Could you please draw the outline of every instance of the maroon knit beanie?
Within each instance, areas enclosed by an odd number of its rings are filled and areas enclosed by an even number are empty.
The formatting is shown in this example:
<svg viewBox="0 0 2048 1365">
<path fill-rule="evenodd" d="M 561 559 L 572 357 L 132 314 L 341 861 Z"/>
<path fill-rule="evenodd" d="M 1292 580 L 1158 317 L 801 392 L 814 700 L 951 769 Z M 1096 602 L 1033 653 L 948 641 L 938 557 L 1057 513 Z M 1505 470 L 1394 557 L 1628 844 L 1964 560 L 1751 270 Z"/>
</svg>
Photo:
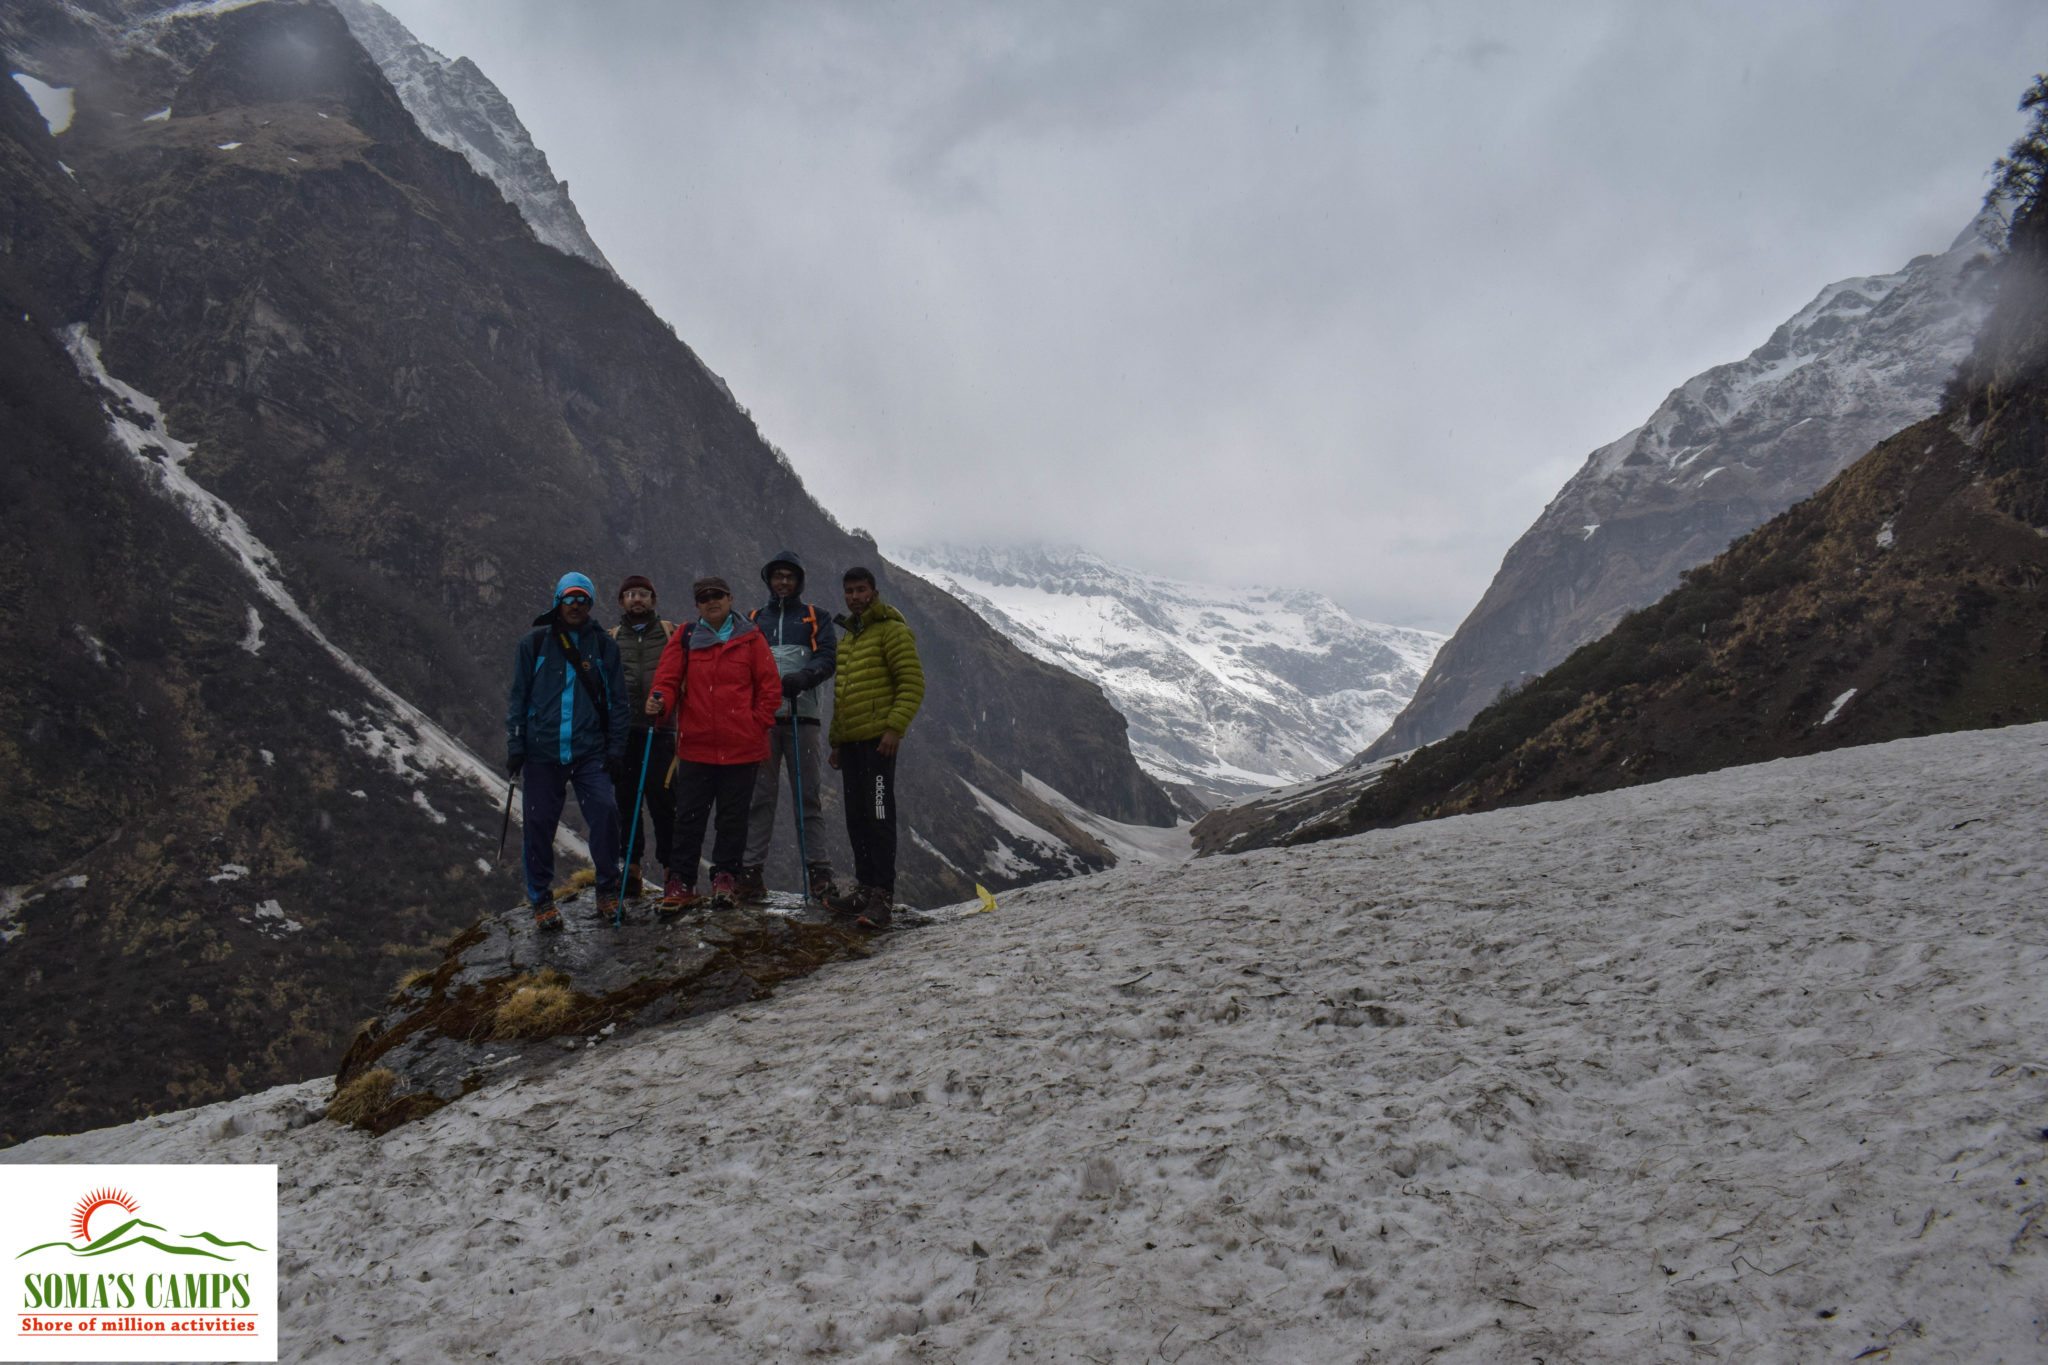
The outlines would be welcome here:
<svg viewBox="0 0 2048 1365">
<path fill-rule="evenodd" d="M 626 577 L 621 583 L 618 590 L 618 598 L 622 600 L 628 591 L 637 588 L 646 589 L 651 595 L 655 592 L 653 583 L 645 576 L 636 574 Z"/>
</svg>

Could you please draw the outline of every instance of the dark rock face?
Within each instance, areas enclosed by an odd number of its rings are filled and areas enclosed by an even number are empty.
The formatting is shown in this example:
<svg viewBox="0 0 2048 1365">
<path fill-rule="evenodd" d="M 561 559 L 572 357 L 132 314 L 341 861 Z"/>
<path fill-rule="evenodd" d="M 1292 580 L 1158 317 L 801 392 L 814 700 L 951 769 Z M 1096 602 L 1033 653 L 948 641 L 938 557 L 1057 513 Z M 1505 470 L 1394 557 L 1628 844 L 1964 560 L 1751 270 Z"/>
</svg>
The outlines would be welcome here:
<svg viewBox="0 0 2048 1365">
<path fill-rule="evenodd" d="M 640 571 L 666 589 L 665 614 L 686 613 L 690 579 L 717 571 L 748 593 L 768 552 L 791 545 L 813 565 L 811 595 L 831 604 L 844 566 L 869 562 L 918 631 L 931 688 L 903 751 L 901 899 L 928 904 L 1112 860 L 1106 850 L 1034 801 L 1018 779 L 1024 770 L 1123 822 L 1171 824 L 1171 802 L 1131 761 L 1120 718 L 1093 687 L 1023 656 L 955 601 L 888 565 L 834 522 L 685 344 L 607 271 L 541 244 L 495 187 L 421 132 L 337 15 L 324 4 L 264 4 L 182 17 L 107 4 L 0 4 L 0 39 L 16 66 L 76 91 L 77 118 L 55 139 L 14 81 L 0 81 L 0 480 L 4 480 L 0 686 L 0 950 L 11 1031 L 0 1130 L 8 1138 L 111 1122 L 318 1073 L 392 977 L 436 940 L 518 893 L 496 854 L 503 698 L 515 641 L 568 567 L 609 585 Z M 983 866 L 1000 833 L 960 792 L 963 777 L 1072 843 L 1071 854 L 1002 877 Z M 848 867 L 833 784 L 821 847 Z M 108 379 L 88 381 L 66 338 L 96 345 Z M 781 838 L 770 882 L 796 886 L 792 840 Z"/>
<path fill-rule="evenodd" d="M 1369 760 L 1362 756 L 1317 779 L 1273 790 L 1205 813 L 1189 830 L 1196 856 L 1239 853 L 1289 842 L 1312 841 L 1323 828 L 1336 833 L 1348 832 L 1349 810 L 1363 790 L 1380 780 L 1394 760 Z"/>
<path fill-rule="evenodd" d="M 563 182 L 557 181 L 548 162 L 501 91 L 468 58 L 449 59 L 419 41 L 393 16 L 369 0 L 332 0 L 354 34 L 380 68 L 422 131 L 436 143 L 461 153 L 474 169 L 497 185 L 543 242 L 609 270 L 610 266 L 590 236 Z"/>
<path fill-rule="evenodd" d="M 1454 733 L 1508 686 L 1540 673 L 1678 585 L 1680 575 L 1819 488 L 1885 436 L 1937 410 L 1943 387 L 1965 355 L 1990 306 L 1997 219 L 1987 212 L 1963 232 L 1945 255 L 1920 258 L 1895 274 L 1847 280 L 1831 285 L 1746 360 L 1707 371 L 1672 393 L 1644 427 L 1595 452 L 1508 553 L 1485 595 L 1436 657 L 1408 707 L 1364 753 L 1369 759 L 1391 756 Z"/>
<path fill-rule="evenodd" d="M 339 1067 L 334 1117 L 381 1134 L 488 1084 L 499 1084 L 643 1028 L 668 1024 L 762 998 L 781 982 L 830 964 L 869 956 L 860 937 L 844 929 L 758 909 L 738 909 L 657 924 L 646 905 L 633 905 L 621 927 L 593 918 L 587 891 L 561 904 L 567 928 L 561 933 L 539 934 L 524 906 L 480 919 L 451 940 L 440 963 L 409 978 L 391 998 L 385 1012 L 359 1030 Z"/>
</svg>

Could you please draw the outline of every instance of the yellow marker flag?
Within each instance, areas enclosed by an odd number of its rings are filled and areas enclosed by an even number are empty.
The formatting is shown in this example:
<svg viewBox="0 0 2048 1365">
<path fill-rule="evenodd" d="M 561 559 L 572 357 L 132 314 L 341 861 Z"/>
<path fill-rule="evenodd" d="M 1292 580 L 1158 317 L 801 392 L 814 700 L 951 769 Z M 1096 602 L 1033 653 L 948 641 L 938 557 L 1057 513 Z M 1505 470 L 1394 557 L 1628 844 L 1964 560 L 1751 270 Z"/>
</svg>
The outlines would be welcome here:
<svg viewBox="0 0 2048 1365">
<path fill-rule="evenodd" d="M 977 883 L 974 888 L 981 904 L 980 910 L 968 913 L 992 913 L 998 908 L 994 896 L 984 887 Z"/>
</svg>

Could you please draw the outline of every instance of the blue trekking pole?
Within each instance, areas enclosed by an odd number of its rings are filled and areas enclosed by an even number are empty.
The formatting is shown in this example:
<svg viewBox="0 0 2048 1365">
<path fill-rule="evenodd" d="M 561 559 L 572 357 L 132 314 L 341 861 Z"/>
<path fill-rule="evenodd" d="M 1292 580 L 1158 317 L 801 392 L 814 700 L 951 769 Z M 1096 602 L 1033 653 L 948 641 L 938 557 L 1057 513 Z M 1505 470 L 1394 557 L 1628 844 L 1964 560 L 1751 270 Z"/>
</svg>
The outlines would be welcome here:
<svg viewBox="0 0 2048 1365">
<path fill-rule="evenodd" d="M 802 904 L 809 906 L 810 869 L 805 844 L 800 750 L 801 744 L 800 724 L 792 702 L 791 727 L 791 756 L 795 804 L 796 825 L 802 876 Z"/>
<path fill-rule="evenodd" d="M 624 894 L 624 869 L 633 866 L 632 847 L 640 826 L 641 808 L 648 765 L 651 754 L 654 731 L 649 730 L 643 746 L 643 758 L 635 801 L 631 809 L 631 822 L 621 866 L 620 894 L 615 906 L 613 927 L 620 927 L 622 923 Z"/>
</svg>

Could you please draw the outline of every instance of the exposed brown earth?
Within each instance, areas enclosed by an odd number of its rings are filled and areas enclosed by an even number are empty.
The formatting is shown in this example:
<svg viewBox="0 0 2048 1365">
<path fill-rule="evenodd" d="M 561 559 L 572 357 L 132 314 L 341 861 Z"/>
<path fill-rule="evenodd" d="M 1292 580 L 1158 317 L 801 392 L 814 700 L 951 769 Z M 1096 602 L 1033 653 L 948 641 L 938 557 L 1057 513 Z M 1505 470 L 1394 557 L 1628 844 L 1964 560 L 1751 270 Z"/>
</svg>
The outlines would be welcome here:
<svg viewBox="0 0 2048 1365">
<path fill-rule="evenodd" d="M 408 976 L 382 1014 L 361 1027 L 341 1062 L 331 1117 L 382 1134 L 488 1084 L 503 1084 L 575 1053 L 650 1026 L 668 1024 L 765 997 L 778 984 L 826 965 L 870 955 L 861 937 L 843 928 L 753 909 L 735 909 L 664 924 L 651 921 L 651 902 L 633 907 L 621 928 L 588 919 L 591 897 L 585 893 L 562 903 L 566 932 L 537 934 L 524 908 L 483 917 L 450 941 L 439 963 Z"/>
</svg>

